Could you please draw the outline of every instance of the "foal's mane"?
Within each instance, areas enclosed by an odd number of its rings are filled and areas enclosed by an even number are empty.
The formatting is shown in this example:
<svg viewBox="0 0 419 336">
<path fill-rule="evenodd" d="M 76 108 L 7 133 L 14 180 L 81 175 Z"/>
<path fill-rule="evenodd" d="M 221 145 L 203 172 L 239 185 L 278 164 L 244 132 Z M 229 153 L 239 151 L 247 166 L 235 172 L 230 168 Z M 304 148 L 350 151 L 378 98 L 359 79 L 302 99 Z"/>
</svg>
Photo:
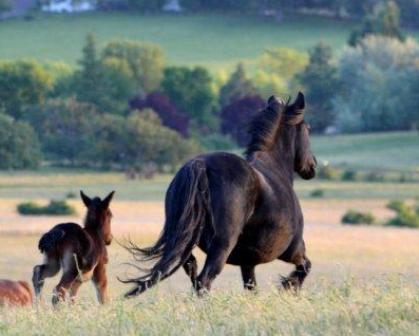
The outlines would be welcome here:
<svg viewBox="0 0 419 336">
<path fill-rule="evenodd" d="M 250 136 L 250 140 L 247 146 L 245 153 L 246 157 L 249 158 L 251 154 L 257 151 L 266 151 L 273 147 L 276 140 L 282 120 L 283 111 L 285 111 L 289 103 L 289 98 L 286 103 L 281 104 L 276 98 L 271 97 L 268 102 L 268 106 L 264 109 L 258 112 L 249 123 L 248 132 Z"/>
</svg>

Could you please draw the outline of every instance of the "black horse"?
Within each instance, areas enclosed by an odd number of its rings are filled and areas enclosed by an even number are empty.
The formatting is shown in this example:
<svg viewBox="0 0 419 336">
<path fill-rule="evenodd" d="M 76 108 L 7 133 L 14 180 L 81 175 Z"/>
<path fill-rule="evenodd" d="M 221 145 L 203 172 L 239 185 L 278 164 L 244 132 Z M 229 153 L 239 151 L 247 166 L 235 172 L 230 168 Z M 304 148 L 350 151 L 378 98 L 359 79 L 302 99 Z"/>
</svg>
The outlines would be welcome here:
<svg viewBox="0 0 419 336">
<path fill-rule="evenodd" d="M 183 266 L 198 293 L 210 289 L 211 283 L 222 270 L 226 263 L 240 266 L 245 289 L 252 289 L 256 287 L 255 266 L 277 259 L 294 264 L 297 268 L 281 282 L 285 288 L 300 288 L 311 267 L 311 263 L 307 257 L 303 237 L 303 217 L 299 202 L 293 188 L 294 172 L 298 173 L 303 179 L 312 179 L 315 175 L 316 160 L 311 152 L 309 140 L 309 126 L 304 120 L 305 98 L 300 92 L 293 104 L 286 104 L 274 97 L 269 98 L 266 109 L 258 113 L 250 125 L 250 142 L 247 148 L 245 159 L 233 154 L 220 152 L 198 156 L 186 163 L 178 172 L 168 188 L 165 203 L 166 220 L 161 236 L 153 246 L 148 248 L 140 248 L 131 243 L 127 248 L 131 251 L 136 261 L 155 261 L 154 266 L 143 276 L 122 281 L 136 285 L 126 296 L 137 295 L 174 273 L 179 268 Z M 197 244 L 207 255 L 204 268 L 197 277 L 197 262 L 191 251 Z"/>
</svg>

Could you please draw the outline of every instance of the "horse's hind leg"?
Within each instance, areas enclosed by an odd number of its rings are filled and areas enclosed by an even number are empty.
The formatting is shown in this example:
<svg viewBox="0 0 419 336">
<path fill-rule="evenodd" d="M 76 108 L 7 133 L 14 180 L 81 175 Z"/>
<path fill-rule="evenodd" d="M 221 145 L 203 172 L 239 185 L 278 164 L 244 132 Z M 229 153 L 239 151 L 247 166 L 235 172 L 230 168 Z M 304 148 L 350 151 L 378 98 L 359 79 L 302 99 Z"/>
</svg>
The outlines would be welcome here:
<svg viewBox="0 0 419 336">
<path fill-rule="evenodd" d="M 301 287 L 305 279 L 309 273 L 311 269 L 311 261 L 307 258 L 305 250 L 305 245 L 303 239 L 298 245 L 297 249 L 293 252 L 290 258 L 285 258 L 281 257 L 278 259 L 292 263 L 296 266 L 295 270 L 291 272 L 288 277 L 283 277 L 281 281 L 282 285 L 285 289 L 292 289 L 299 290 Z"/>
<path fill-rule="evenodd" d="M 251 265 L 252 266 L 245 265 L 247 266 L 242 265 L 241 267 L 241 271 L 244 287 L 244 289 L 250 290 L 254 290 L 257 288 L 256 287 L 255 266 Z"/>
<path fill-rule="evenodd" d="M 191 254 L 187 261 L 184 263 L 183 267 L 186 273 L 189 277 L 191 281 L 194 288 L 196 288 L 197 271 L 197 267 L 198 268 L 196 259 L 193 254 Z"/>
<path fill-rule="evenodd" d="M 44 283 L 45 279 L 46 278 L 55 276 L 58 272 L 60 268 L 59 261 L 55 258 L 46 256 L 44 264 L 34 266 L 32 280 L 34 288 L 36 300 L 39 300 Z"/>
</svg>

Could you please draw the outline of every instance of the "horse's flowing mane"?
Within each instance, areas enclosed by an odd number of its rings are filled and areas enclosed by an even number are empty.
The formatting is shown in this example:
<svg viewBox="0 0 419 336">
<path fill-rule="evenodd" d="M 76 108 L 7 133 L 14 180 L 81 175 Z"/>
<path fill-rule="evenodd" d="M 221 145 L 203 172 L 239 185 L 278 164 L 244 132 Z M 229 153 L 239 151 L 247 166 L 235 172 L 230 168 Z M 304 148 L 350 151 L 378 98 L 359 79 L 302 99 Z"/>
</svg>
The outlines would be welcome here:
<svg viewBox="0 0 419 336">
<path fill-rule="evenodd" d="M 245 154 L 248 159 L 251 155 L 251 154 L 257 151 L 266 151 L 270 149 L 275 142 L 281 121 L 282 112 L 285 110 L 288 105 L 289 100 L 285 103 L 278 101 L 275 97 L 271 97 L 268 101 L 268 106 L 264 109 L 258 112 L 249 123 L 248 132 L 250 136 L 250 140 L 247 146 Z"/>
</svg>

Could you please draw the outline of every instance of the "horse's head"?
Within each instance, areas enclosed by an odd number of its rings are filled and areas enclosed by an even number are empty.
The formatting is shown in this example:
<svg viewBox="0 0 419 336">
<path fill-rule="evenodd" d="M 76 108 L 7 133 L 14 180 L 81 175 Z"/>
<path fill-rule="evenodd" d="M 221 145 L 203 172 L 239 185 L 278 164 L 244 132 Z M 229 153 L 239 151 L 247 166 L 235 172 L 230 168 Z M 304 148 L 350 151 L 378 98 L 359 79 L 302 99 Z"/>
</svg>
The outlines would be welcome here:
<svg viewBox="0 0 419 336">
<path fill-rule="evenodd" d="M 304 179 L 312 179 L 315 175 L 315 170 L 317 162 L 315 157 L 312 153 L 310 147 L 309 133 L 310 127 L 304 120 L 305 99 L 303 94 L 299 92 L 297 97 L 292 104 L 285 104 L 274 97 L 271 97 L 268 103 L 271 107 L 279 109 L 282 108 L 282 113 L 281 122 L 283 130 L 285 130 L 284 135 L 287 139 L 285 140 L 288 144 L 287 148 L 293 152 L 294 164 L 294 170 L 298 175 Z"/>
<path fill-rule="evenodd" d="M 80 191 L 81 198 L 87 209 L 87 212 L 85 222 L 85 227 L 93 229 L 98 232 L 103 239 L 106 245 L 110 245 L 113 238 L 111 232 L 111 225 L 112 213 L 109 206 L 114 194 L 113 190 L 107 197 L 102 200 L 98 197 L 92 199 L 85 195 L 83 191 Z"/>
</svg>

